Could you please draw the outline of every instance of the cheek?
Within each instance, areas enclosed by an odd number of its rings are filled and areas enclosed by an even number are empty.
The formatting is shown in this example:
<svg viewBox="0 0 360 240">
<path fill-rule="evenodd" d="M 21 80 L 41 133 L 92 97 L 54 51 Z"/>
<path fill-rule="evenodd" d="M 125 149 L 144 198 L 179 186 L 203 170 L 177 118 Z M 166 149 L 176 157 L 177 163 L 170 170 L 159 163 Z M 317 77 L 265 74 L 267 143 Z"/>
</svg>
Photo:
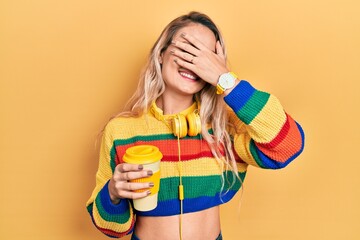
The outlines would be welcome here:
<svg viewBox="0 0 360 240">
<path fill-rule="evenodd" d="M 167 53 L 163 55 L 163 63 L 169 64 L 174 63 L 175 56 L 167 52 L 165 52 Z"/>
<path fill-rule="evenodd" d="M 166 63 L 172 63 L 169 65 L 173 65 L 177 66 L 178 65 L 174 62 L 174 59 L 178 58 L 175 55 L 171 54 L 171 50 L 175 50 L 176 48 L 172 46 L 170 46 L 165 50 L 167 51 L 163 52 L 163 62 Z"/>
<path fill-rule="evenodd" d="M 201 88 L 202 89 L 206 86 L 206 82 L 202 80 L 200 81 L 202 81 Z"/>
<path fill-rule="evenodd" d="M 175 56 L 171 55 L 170 56 L 168 55 L 164 55 L 163 59 L 162 68 L 162 72 L 167 71 L 173 71 L 171 70 L 177 69 L 178 65 L 174 62 Z"/>
<path fill-rule="evenodd" d="M 164 57 L 163 60 L 163 62 L 161 70 L 162 75 L 164 80 L 167 80 L 169 78 L 173 78 L 174 74 L 178 71 L 177 64 L 173 61 L 172 57 Z"/>
</svg>

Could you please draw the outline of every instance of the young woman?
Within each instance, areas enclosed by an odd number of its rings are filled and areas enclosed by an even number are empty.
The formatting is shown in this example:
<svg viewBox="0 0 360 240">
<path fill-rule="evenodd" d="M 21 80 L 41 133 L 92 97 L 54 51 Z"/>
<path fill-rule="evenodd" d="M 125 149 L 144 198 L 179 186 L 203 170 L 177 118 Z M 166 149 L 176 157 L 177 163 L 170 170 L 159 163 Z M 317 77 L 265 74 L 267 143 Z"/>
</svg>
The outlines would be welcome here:
<svg viewBox="0 0 360 240">
<path fill-rule="evenodd" d="M 190 12 L 173 20 L 163 31 L 153 47 L 136 91 L 127 105 L 127 110 L 121 113 L 107 124 L 103 134 L 98 171 L 96 177 L 96 186 L 86 206 L 96 227 L 108 236 L 119 238 L 132 233 L 132 239 L 152 240 L 191 239 L 222 239 L 219 212 L 219 205 L 229 201 L 241 187 L 249 164 L 257 167 L 274 169 L 283 168 L 302 152 L 304 144 L 304 134 L 300 126 L 284 111 L 277 98 L 268 93 L 257 90 L 247 81 L 238 79 L 235 73 L 231 72 L 226 63 L 226 53 L 222 37 L 217 27 L 208 16 L 197 12 Z M 132 200 L 146 197 L 153 186 L 153 182 L 139 183 L 131 183 L 129 180 L 150 176 L 152 172 L 139 165 L 125 163 L 122 159 L 126 149 L 133 145 L 150 144 L 158 147 L 163 155 L 160 167 L 161 176 L 157 207 L 152 211 L 141 212 L 133 209 Z M 178 200 L 178 186 L 181 180 L 184 187 L 184 200 Z M 173 121 L 180 121 L 184 127 L 180 128 Z M 133 192 L 138 189 L 147 189 L 142 192 Z"/>
</svg>

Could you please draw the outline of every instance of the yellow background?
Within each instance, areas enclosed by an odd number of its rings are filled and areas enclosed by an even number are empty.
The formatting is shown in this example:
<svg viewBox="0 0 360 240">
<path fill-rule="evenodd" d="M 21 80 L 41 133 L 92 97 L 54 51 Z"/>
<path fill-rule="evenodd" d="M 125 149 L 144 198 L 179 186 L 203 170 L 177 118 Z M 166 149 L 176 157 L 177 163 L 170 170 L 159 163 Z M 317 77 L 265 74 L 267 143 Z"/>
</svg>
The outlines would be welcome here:
<svg viewBox="0 0 360 240">
<path fill-rule="evenodd" d="M 135 89 L 139 72 L 153 43 L 165 25 L 174 18 L 191 10 L 203 11 L 212 17 L 220 27 L 226 40 L 232 69 L 243 79 L 247 79 L 256 87 L 275 94 L 289 113 L 301 123 L 306 133 L 306 151 L 285 169 L 278 171 L 250 168 L 245 183 L 245 188 L 239 212 L 239 195 L 230 203 L 222 207 L 222 229 L 225 240 L 250 239 L 360 239 L 360 225 L 359 129 L 360 5 L 358 0 L 262 0 L 182 1 L 61 0 L 2 0 L 0 4 L 0 114 L 0 239 L 54 240 L 97 239 L 108 239 L 94 228 L 84 206 L 94 186 L 97 158 L 96 136 L 110 117 L 120 111 L 125 102 Z"/>
</svg>

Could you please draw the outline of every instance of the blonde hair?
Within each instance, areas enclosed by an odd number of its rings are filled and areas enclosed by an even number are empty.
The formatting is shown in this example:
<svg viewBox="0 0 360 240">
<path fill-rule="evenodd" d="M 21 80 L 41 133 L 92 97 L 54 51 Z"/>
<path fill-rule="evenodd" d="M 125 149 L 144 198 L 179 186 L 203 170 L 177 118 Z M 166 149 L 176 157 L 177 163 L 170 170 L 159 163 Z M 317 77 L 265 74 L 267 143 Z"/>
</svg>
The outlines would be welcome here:
<svg viewBox="0 0 360 240">
<path fill-rule="evenodd" d="M 169 46 L 174 36 L 178 30 L 191 24 L 200 24 L 210 29 L 214 34 L 217 41 L 219 41 L 226 56 L 226 51 L 223 39 L 219 30 L 213 21 L 207 15 L 197 12 L 190 12 L 190 13 L 179 17 L 170 22 L 164 29 L 152 48 L 146 64 L 140 77 L 137 89 L 125 106 L 124 111 L 116 116 L 131 117 L 138 117 L 148 112 L 151 103 L 161 96 L 165 89 L 165 85 L 161 73 L 161 65 L 159 61 L 160 56 Z M 210 84 L 206 84 L 204 88 L 193 97 L 201 104 L 200 115 L 202 128 L 201 132 L 203 139 L 207 141 L 215 158 L 218 160 L 223 170 L 225 165 L 226 171 L 230 169 L 235 177 L 230 185 L 230 188 L 235 182 L 235 178 L 241 180 L 238 174 L 235 158 L 232 149 L 232 143 L 229 134 L 226 130 L 229 127 L 227 109 L 222 97 L 216 94 L 216 88 Z M 212 135 L 208 131 L 209 123 L 213 131 Z M 222 156 L 221 149 L 225 152 L 225 156 Z M 223 178 L 222 190 L 224 186 L 224 180 Z"/>
</svg>

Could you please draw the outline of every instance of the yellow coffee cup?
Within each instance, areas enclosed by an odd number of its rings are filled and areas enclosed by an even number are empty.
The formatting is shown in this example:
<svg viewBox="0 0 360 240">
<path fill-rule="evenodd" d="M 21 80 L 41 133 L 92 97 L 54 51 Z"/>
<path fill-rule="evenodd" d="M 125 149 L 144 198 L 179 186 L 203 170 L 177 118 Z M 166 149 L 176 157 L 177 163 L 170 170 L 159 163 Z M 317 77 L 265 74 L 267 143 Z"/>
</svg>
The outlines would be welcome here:
<svg viewBox="0 0 360 240">
<path fill-rule="evenodd" d="M 137 145 L 139 146 L 134 146 L 127 149 L 123 157 L 123 161 L 127 163 L 134 164 L 142 164 L 145 170 L 150 170 L 153 172 L 153 176 L 137 179 L 131 180 L 130 182 L 154 182 L 154 187 L 150 188 L 151 194 L 144 198 L 138 199 L 133 199 L 134 208 L 139 211 L 149 211 L 155 209 L 157 205 L 159 186 L 160 188 L 160 161 L 163 156 L 162 154 L 156 146 L 148 145 Z M 134 192 L 142 192 L 150 189 L 142 189 L 141 190 L 137 190 Z"/>
</svg>

